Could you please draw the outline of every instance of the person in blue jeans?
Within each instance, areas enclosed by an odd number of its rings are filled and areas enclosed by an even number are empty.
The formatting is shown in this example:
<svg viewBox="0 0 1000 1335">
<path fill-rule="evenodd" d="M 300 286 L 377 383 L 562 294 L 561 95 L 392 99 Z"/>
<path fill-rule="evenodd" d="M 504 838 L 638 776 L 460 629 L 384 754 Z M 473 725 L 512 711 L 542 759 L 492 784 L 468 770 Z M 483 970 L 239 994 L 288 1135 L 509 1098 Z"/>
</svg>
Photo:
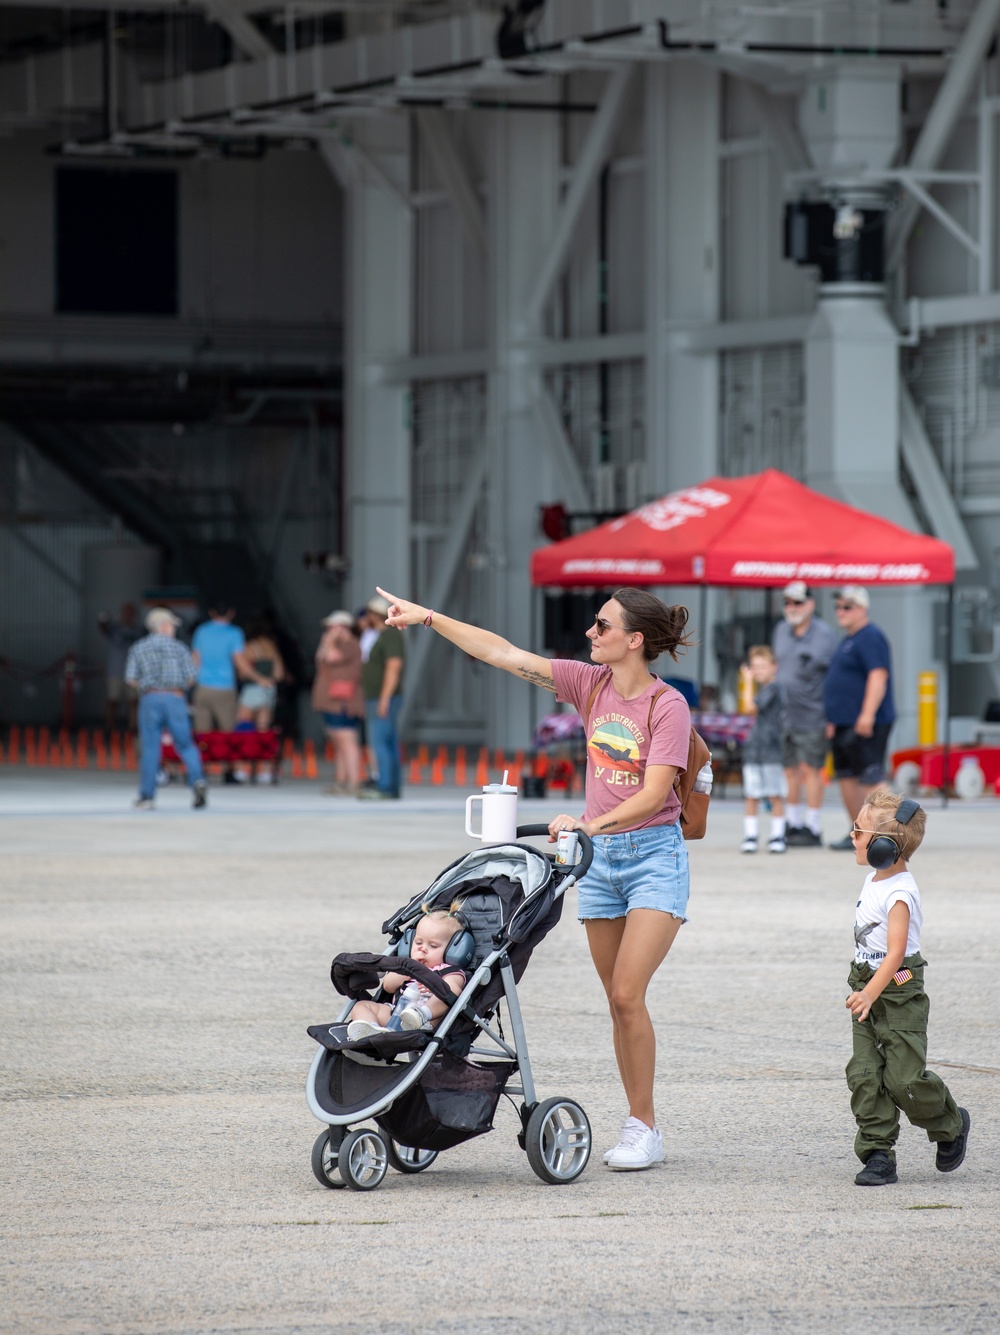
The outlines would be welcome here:
<svg viewBox="0 0 1000 1335">
<path fill-rule="evenodd" d="M 398 628 L 386 625 L 385 620 L 389 607 L 387 599 L 377 596 L 367 602 L 367 610 L 373 623 L 382 628 L 362 669 L 362 686 L 365 702 L 368 741 L 374 752 L 378 774 L 376 787 L 362 789 L 357 796 L 364 799 L 395 799 L 400 797 L 402 770 L 399 751 L 398 720 L 403 698 L 402 691 L 404 656 L 403 636 Z"/>
<path fill-rule="evenodd" d="M 168 732 L 185 767 L 188 782 L 193 791 L 193 808 L 203 808 L 207 802 L 207 788 L 199 751 L 193 740 L 185 695 L 196 680 L 197 672 L 193 658 L 187 647 L 176 639 L 176 629 L 181 620 L 167 608 L 154 608 L 146 616 L 146 627 L 150 633 L 135 643 L 129 651 L 125 668 L 126 681 L 135 688 L 139 696 L 138 725 L 140 744 L 140 792 L 133 804 L 138 809 L 153 809 L 155 805 L 156 780 L 161 758 L 163 732 Z"/>
</svg>

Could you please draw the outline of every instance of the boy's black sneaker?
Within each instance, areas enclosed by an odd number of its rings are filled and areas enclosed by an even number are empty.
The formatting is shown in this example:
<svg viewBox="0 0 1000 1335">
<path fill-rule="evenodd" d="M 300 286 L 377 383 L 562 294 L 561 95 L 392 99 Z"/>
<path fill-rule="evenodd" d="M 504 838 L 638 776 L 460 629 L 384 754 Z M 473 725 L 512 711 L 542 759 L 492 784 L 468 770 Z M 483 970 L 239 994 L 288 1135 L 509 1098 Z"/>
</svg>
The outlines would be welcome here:
<svg viewBox="0 0 1000 1335">
<path fill-rule="evenodd" d="M 863 1168 L 855 1177 L 855 1184 L 863 1186 L 879 1186 L 892 1184 L 898 1181 L 895 1164 L 887 1153 L 880 1151 L 875 1151 L 870 1156 Z"/>
<path fill-rule="evenodd" d="M 935 1166 L 940 1172 L 948 1172 L 953 1171 L 959 1167 L 965 1158 L 970 1127 L 970 1114 L 961 1106 L 958 1110 L 961 1118 L 962 1128 L 960 1134 L 952 1142 L 939 1142 L 937 1146 Z"/>
</svg>

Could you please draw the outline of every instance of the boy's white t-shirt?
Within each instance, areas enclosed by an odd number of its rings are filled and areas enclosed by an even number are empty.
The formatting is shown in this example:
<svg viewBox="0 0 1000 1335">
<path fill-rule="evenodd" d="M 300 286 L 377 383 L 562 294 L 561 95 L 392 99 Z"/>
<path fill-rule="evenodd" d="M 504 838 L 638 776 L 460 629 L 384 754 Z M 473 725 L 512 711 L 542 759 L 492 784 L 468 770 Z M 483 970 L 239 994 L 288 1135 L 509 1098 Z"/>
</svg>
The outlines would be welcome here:
<svg viewBox="0 0 1000 1335">
<path fill-rule="evenodd" d="M 919 889 L 913 877 L 907 870 L 879 881 L 875 880 L 876 873 L 873 869 L 866 878 L 856 908 L 855 920 L 856 962 L 867 962 L 874 969 L 882 962 L 887 952 L 887 924 L 889 911 L 896 902 L 903 901 L 908 905 L 910 915 L 905 955 L 909 956 L 919 951 L 922 916 Z"/>
</svg>

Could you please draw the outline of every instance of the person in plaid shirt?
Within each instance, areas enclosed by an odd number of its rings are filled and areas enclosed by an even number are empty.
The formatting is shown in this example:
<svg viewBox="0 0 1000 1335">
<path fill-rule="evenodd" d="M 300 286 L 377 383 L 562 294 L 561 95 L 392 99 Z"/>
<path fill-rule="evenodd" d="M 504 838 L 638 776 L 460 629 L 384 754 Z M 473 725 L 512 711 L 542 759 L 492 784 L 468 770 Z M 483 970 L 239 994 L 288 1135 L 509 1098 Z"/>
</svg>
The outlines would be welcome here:
<svg viewBox="0 0 1000 1335">
<path fill-rule="evenodd" d="M 162 732 L 168 732 L 185 767 L 188 782 L 193 791 L 193 808 L 201 808 L 207 804 L 207 787 L 199 751 L 193 740 L 185 695 L 196 679 L 197 671 L 188 647 L 176 639 L 176 629 L 181 620 L 166 608 L 154 608 L 147 615 L 145 623 L 149 634 L 134 644 L 129 651 L 125 671 L 126 680 L 139 694 L 138 721 L 140 748 L 140 792 L 133 804 L 137 809 L 153 809 L 155 805 L 156 779 L 160 764 Z"/>
</svg>

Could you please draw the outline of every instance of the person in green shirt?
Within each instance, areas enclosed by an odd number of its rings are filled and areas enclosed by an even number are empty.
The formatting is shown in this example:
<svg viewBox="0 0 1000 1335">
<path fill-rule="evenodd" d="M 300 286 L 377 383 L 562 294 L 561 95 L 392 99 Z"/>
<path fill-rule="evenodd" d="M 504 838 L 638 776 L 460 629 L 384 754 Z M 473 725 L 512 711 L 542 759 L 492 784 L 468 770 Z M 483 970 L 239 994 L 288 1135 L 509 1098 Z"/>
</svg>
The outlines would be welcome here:
<svg viewBox="0 0 1000 1335">
<path fill-rule="evenodd" d="M 397 728 L 398 717 L 402 702 L 402 687 L 405 651 L 402 631 L 384 623 L 389 607 L 387 600 L 374 595 L 366 604 L 370 624 L 381 631 L 361 672 L 369 743 L 374 750 L 378 773 L 377 787 L 364 789 L 358 794 L 361 799 L 376 800 L 399 799 L 402 776 Z"/>
</svg>

